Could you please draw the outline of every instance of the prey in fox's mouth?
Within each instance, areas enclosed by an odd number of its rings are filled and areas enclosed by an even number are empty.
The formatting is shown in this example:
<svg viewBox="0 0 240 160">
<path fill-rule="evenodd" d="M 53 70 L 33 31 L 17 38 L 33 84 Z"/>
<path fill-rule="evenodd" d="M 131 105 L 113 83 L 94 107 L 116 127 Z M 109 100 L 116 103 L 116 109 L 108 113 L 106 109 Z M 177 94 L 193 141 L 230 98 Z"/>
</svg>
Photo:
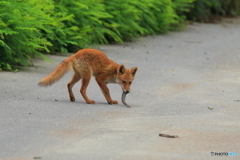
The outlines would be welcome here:
<svg viewBox="0 0 240 160">
<path fill-rule="evenodd" d="M 131 108 L 131 106 L 130 106 L 125 102 L 126 96 L 129 92 L 130 91 L 126 92 L 123 91 L 121 101 L 122 99 L 122 103 L 129 108 Z"/>
</svg>

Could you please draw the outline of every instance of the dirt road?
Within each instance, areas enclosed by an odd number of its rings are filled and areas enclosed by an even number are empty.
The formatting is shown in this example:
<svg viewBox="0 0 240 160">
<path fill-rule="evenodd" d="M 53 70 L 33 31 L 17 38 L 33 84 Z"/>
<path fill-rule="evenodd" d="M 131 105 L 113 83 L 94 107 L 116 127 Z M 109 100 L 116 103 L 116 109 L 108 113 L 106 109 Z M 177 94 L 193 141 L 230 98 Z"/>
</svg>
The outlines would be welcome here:
<svg viewBox="0 0 240 160">
<path fill-rule="evenodd" d="M 139 68 L 132 86 L 132 92 L 127 95 L 126 102 L 133 108 L 126 108 L 121 102 L 121 89 L 119 85 L 108 85 L 113 98 L 119 101 L 119 105 L 108 105 L 93 77 L 88 90 L 89 97 L 97 102 L 93 106 L 85 103 L 79 92 L 80 84 L 75 85 L 74 90 L 76 102 L 69 102 L 66 84 L 71 80 L 72 72 L 67 73 L 63 79 L 48 88 L 42 88 L 37 86 L 40 79 L 50 73 L 56 65 L 66 58 L 62 56 L 49 56 L 54 63 L 45 62 L 41 60 L 35 60 L 36 67 L 28 68 L 16 73 L 0 72 L 0 160 L 29 160 L 33 159 L 62 160 L 69 159 L 73 160 L 96 159 L 100 160 L 113 159 L 137 159 L 161 159 L 168 160 L 177 159 L 188 160 L 219 159 L 219 156 L 229 159 L 240 159 L 240 39 L 240 24 L 238 20 L 230 20 L 230 22 L 224 22 L 220 24 L 194 24 L 187 27 L 184 31 L 171 33 L 159 36 L 143 37 L 132 43 L 104 46 L 99 48 L 107 54 L 109 58 L 120 64 L 124 64 L 128 68 L 138 66 Z M 163 134 L 178 135 L 180 138 L 170 138 L 160 137 L 159 133 Z M 236 154 L 230 157 L 232 153 Z"/>
</svg>

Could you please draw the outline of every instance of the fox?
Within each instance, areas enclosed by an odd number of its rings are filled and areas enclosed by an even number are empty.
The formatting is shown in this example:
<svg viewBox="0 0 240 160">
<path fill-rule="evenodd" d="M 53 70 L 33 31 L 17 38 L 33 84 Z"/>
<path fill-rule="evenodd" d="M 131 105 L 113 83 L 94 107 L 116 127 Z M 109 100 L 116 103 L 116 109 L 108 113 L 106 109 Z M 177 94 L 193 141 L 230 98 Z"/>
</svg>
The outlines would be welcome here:
<svg viewBox="0 0 240 160">
<path fill-rule="evenodd" d="M 54 71 L 47 76 L 41 79 L 38 85 L 41 86 L 49 86 L 61 79 L 69 70 L 73 70 L 74 74 L 71 80 L 67 85 L 68 92 L 70 101 L 75 102 L 75 97 L 72 90 L 73 86 L 80 80 L 82 80 L 82 84 L 80 90 L 82 96 L 87 104 L 95 104 L 95 101 L 89 99 L 86 93 L 87 88 L 89 84 L 91 77 L 94 76 L 96 81 L 100 88 L 105 98 L 109 104 L 118 104 L 118 101 L 112 99 L 110 95 L 109 88 L 108 90 L 107 84 L 112 83 L 120 84 L 124 94 L 130 93 L 130 87 L 133 81 L 137 71 L 139 67 L 134 67 L 130 69 L 126 69 L 124 65 L 120 65 L 109 59 L 102 51 L 95 49 L 82 49 L 68 58 L 63 61 L 56 67 Z"/>
</svg>

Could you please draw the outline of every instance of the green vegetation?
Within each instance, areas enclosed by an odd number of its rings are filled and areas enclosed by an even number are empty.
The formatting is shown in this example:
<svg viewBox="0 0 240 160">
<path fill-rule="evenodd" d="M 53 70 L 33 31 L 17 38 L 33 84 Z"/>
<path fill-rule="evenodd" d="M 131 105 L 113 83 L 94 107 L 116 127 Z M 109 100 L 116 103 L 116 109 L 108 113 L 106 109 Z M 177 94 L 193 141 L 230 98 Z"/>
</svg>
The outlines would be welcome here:
<svg viewBox="0 0 240 160">
<path fill-rule="evenodd" d="M 130 0 L 73 0 L 0 0 L 0 70 L 7 70 L 14 71 L 20 66 L 28 66 L 31 62 L 31 57 L 40 56 L 46 60 L 51 61 L 43 53 L 73 52 L 93 44 L 105 44 L 113 42 L 121 42 L 131 40 L 139 36 L 145 35 L 165 33 L 172 30 L 179 30 L 184 27 L 186 17 L 191 20 L 195 20 L 206 21 L 211 15 L 235 15 L 239 14 L 239 0 Z"/>
<path fill-rule="evenodd" d="M 239 15 L 240 13 L 240 0 L 195 0 L 193 3 L 193 7 L 190 12 L 186 14 L 188 18 L 188 19 L 196 21 L 207 22 L 214 22 L 214 20 L 216 17 L 217 16 L 230 16 Z"/>
<path fill-rule="evenodd" d="M 46 38 L 47 37 L 42 36 L 42 31 L 46 30 L 46 26 L 51 26 L 56 25 L 52 18 L 49 14 L 53 7 L 53 3 L 50 3 L 46 0 L 32 0 L 27 3 L 23 1 L 13 1 L 0 1 L 0 69 L 9 70 L 14 70 L 19 65 L 28 65 L 28 60 L 30 60 L 32 56 L 38 55 L 48 60 L 42 53 L 43 52 L 49 51 L 48 47 L 52 45 Z"/>
</svg>

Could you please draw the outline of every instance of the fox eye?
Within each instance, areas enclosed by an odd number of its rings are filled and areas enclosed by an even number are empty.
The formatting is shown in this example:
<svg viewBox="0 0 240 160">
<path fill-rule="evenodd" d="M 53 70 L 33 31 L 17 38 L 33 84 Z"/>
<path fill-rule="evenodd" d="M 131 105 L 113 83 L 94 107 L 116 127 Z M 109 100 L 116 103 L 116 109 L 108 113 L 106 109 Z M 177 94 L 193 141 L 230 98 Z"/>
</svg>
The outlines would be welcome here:
<svg viewBox="0 0 240 160">
<path fill-rule="evenodd" d="M 132 82 L 129 82 L 130 85 Z"/>
<path fill-rule="evenodd" d="M 121 82 L 125 84 L 126 82 L 127 81 L 123 81 Z"/>
</svg>

